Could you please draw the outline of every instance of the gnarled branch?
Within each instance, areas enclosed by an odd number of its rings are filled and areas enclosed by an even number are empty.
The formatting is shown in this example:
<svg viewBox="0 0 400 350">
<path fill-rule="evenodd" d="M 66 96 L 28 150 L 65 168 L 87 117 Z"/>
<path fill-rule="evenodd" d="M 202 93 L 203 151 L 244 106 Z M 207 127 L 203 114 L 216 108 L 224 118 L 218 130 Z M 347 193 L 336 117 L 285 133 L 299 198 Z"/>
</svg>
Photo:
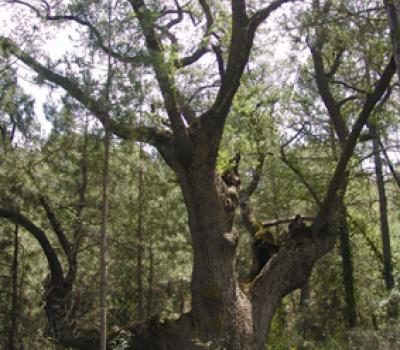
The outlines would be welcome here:
<svg viewBox="0 0 400 350">
<path fill-rule="evenodd" d="M 0 217 L 10 220 L 10 221 L 23 227 L 29 232 L 33 235 L 40 245 L 47 259 L 49 267 L 51 274 L 51 284 L 54 285 L 61 283 L 63 280 L 63 270 L 61 264 L 55 251 L 52 245 L 48 239 L 44 231 L 42 230 L 27 218 L 23 215 L 17 211 L 10 210 L 8 209 L 0 208 Z"/>
</svg>

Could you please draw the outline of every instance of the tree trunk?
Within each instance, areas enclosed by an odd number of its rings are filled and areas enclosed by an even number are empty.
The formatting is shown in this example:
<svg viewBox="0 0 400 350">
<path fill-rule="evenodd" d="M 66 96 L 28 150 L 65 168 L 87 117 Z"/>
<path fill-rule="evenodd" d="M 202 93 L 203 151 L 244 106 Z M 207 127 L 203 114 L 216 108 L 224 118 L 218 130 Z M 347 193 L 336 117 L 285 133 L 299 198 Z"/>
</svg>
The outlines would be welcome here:
<svg viewBox="0 0 400 350">
<path fill-rule="evenodd" d="M 17 350 L 17 343 L 18 321 L 18 307 L 19 309 L 18 302 L 18 252 L 19 248 L 18 235 L 19 228 L 18 224 L 15 224 L 14 239 L 14 248 L 12 270 L 12 299 L 11 304 L 10 327 L 8 341 L 8 350 Z"/>
<path fill-rule="evenodd" d="M 396 63 L 398 77 L 400 80 L 400 0 L 384 0 L 384 2 L 388 18 L 391 37 L 394 55 Z"/>
<path fill-rule="evenodd" d="M 137 247 L 136 270 L 137 296 L 137 317 L 140 321 L 144 319 L 144 303 L 143 264 L 143 247 L 144 243 L 143 230 L 144 204 L 144 176 L 142 167 L 143 155 L 143 146 L 140 142 L 139 149 L 139 160 L 138 183 L 138 212 L 137 235 Z"/>
<path fill-rule="evenodd" d="M 153 310 L 153 306 L 154 286 L 153 287 L 154 279 L 154 257 L 152 245 L 150 242 L 149 251 L 149 264 L 148 285 L 147 306 L 147 317 L 149 318 L 152 314 Z"/>
<path fill-rule="evenodd" d="M 101 229 L 100 256 L 100 327 L 99 334 L 100 338 L 99 345 L 99 350 L 106 350 L 107 346 L 107 304 L 108 282 L 108 258 L 107 235 L 108 216 L 109 208 L 109 198 L 108 194 L 109 188 L 109 170 L 110 148 L 110 116 L 108 110 L 105 120 L 103 124 L 105 133 L 104 138 L 104 153 L 103 176 L 103 186 Z M 108 54 L 107 67 L 107 78 L 106 78 L 104 94 L 108 105 L 110 104 L 110 95 L 112 84 L 112 65 L 111 56 Z M 111 46 L 111 27 L 112 7 L 111 0 L 108 0 L 108 29 L 107 29 L 108 45 Z"/>
<path fill-rule="evenodd" d="M 101 230 L 100 260 L 100 268 L 101 272 L 100 283 L 100 350 L 106 350 L 107 338 L 107 291 L 108 287 L 107 274 L 108 265 L 107 238 L 108 208 L 108 193 L 109 171 L 109 159 L 110 137 L 108 127 L 109 126 L 105 125 L 104 154 L 103 181 L 102 217 Z"/>
<path fill-rule="evenodd" d="M 354 283 L 353 266 L 350 242 L 346 212 L 346 208 L 344 203 L 340 209 L 339 216 L 339 229 L 340 249 L 340 253 L 342 260 L 342 274 L 345 296 L 346 308 L 344 314 L 348 327 L 352 328 L 356 326 L 357 319 L 356 308 L 356 303 L 354 293 Z"/>
<path fill-rule="evenodd" d="M 370 123 L 368 126 L 374 136 L 373 143 L 373 148 L 376 179 L 376 184 L 378 192 L 379 202 L 380 224 L 381 236 L 383 253 L 384 275 L 385 283 L 387 290 L 391 290 L 394 286 L 394 282 L 392 260 L 390 241 L 390 236 L 387 209 L 387 200 L 384 179 L 382 161 L 380 154 L 380 148 L 379 141 L 376 136 L 376 130 L 374 125 Z"/>
<path fill-rule="evenodd" d="M 357 319 L 356 308 L 356 303 L 354 293 L 354 282 L 353 263 L 351 249 L 351 245 L 348 227 L 346 206 L 344 202 L 344 198 L 343 197 L 338 209 L 337 215 L 340 246 L 340 251 L 342 270 L 342 278 L 344 289 L 346 308 L 344 312 L 344 317 L 347 322 L 348 327 L 352 328 L 356 326 Z M 335 140 L 332 136 L 331 147 L 333 156 L 336 161 L 339 156 Z M 348 178 L 348 173 L 346 173 L 346 182 Z M 331 135 L 333 135 L 333 130 L 331 127 Z"/>
<path fill-rule="evenodd" d="M 378 192 L 380 220 L 380 227 L 382 244 L 384 277 L 386 289 L 389 291 L 393 289 L 394 285 L 393 266 L 391 250 L 390 235 L 387 208 L 387 200 L 384 180 L 382 160 L 380 154 L 380 144 L 375 126 L 371 122 L 368 126 L 374 136 L 373 141 L 373 148 L 376 179 L 376 184 Z M 398 306 L 391 302 L 388 307 L 388 313 L 390 317 L 397 317 L 398 311 Z"/>
<path fill-rule="evenodd" d="M 205 167 L 204 164 L 192 164 L 194 171 L 189 170 L 183 181 L 181 181 L 183 193 L 189 216 L 189 223 L 193 245 L 193 267 L 191 291 L 192 295 L 192 316 L 201 340 L 213 340 L 216 344 L 234 350 L 241 350 L 252 349 L 252 335 L 250 306 L 247 299 L 240 290 L 236 280 L 235 273 L 236 260 L 235 253 L 238 238 L 237 233 L 232 227 L 234 212 L 229 210 L 225 205 L 224 186 L 220 177 L 216 175 L 214 169 Z"/>
</svg>

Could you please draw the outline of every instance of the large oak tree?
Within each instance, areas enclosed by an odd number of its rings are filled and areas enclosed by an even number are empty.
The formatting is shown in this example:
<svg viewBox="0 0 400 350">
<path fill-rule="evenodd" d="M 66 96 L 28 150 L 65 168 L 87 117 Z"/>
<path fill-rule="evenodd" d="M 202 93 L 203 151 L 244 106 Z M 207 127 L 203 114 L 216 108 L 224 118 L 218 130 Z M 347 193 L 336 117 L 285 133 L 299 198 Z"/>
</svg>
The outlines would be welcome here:
<svg viewBox="0 0 400 350">
<path fill-rule="evenodd" d="M 136 140 L 155 146 L 177 177 L 187 211 L 193 251 L 193 269 L 191 285 L 191 311 L 176 321 L 162 322 L 152 319 L 140 327 L 131 328 L 131 349 L 189 349 L 204 348 L 207 341 L 234 350 L 263 349 L 274 314 L 284 296 L 307 282 L 315 262 L 333 248 L 336 238 L 331 228 L 335 212 L 340 206 L 347 180 L 346 169 L 357 143 L 358 138 L 372 111 L 385 92 L 395 71 L 394 59 L 390 61 L 372 90 L 367 94 L 363 105 L 351 128 L 345 127 L 337 105 L 327 88 L 328 74 L 325 70 L 318 41 L 312 48 L 318 86 L 341 144 L 341 154 L 314 219 L 308 237 L 289 237 L 250 284 L 242 285 L 237 280 L 236 253 L 239 236 L 233 224 L 238 201 L 216 170 L 217 157 L 224 128 L 235 95 L 238 90 L 244 70 L 249 61 L 257 29 L 280 7 L 291 0 L 270 1 L 255 10 L 256 2 L 242 0 L 218 1 L 197 0 L 184 7 L 179 1 L 164 2 L 130 0 L 119 2 L 119 15 L 126 13 L 118 28 L 131 27 L 131 31 L 115 31 L 116 38 L 111 46 L 104 40 L 106 31 L 100 16 L 95 16 L 97 3 L 80 1 L 63 9 L 46 1 L 38 1 L 38 8 L 25 1 L 11 1 L 18 6 L 26 6 L 45 23 L 73 22 L 87 29 L 95 47 L 129 69 L 142 65 L 151 67 L 163 102 L 163 114 L 168 117 L 167 127 L 162 123 L 151 126 L 130 124 L 110 106 L 98 91 L 92 90 L 71 72 L 64 74 L 38 58 L 32 48 L 22 49 L 12 38 L 0 37 L 0 44 L 3 55 L 12 55 L 39 74 L 41 78 L 60 87 L 79 102 L 118 138 Z M 64 345 L 82 349 L 92 349 L 98 347 L 98 333 L 74 328 L 65 321 L 68 299 L 76 275 L 76 245 L 68 241 L 60 223 L 56 221 L 46 198 L 42 198 L 41 203 L 68 259 L 68 271 L 61 265 L 59 257 L 44 232 L 15 207 L 0 207 L 0 216 L 15 222 L 28 231 L 38 240 L 48 261 L 50 276 L 46 290 L 46 312 L 53 338 Z M 178 81 L 188 66 L 198 64 L 205 57 L 213 61 L 219 77 L 213 100 L 201 111 L 194 109 Z M 188 42 L 178 43 L 181 37 L 175 28 L 186 21 L 193 21 L 195 31 L 202 30 L 198 46 L 187 48 Z M 247 189 L 240 190 L 243 218 L 251 233 L 255 234 L 251 209 L 247 200 L 257 185 L 257 176 Z M 230 18 L 225 18 L 230 27 L 229 42 L 225 43 L 218 21 L 217 10 L 223 6 Z M 121 114 L 129 115 L 134 112 L 126 107 Z M 134 50 L 133 46 L 142 44 L 144 49 Z M 194 91 L 202 87 L 188 85 Z M 314 9 L 319 7 L 319 2 L 314 0 Z"/>
</svg>

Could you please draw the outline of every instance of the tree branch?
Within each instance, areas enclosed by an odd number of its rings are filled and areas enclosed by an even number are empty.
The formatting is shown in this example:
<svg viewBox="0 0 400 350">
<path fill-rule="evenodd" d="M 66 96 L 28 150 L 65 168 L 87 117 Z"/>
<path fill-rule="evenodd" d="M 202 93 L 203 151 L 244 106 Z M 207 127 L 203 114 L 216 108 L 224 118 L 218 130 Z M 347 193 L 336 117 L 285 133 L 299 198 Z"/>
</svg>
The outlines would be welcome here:
<svg viewBox="0 0 400 350">
<path fill-rule="evenodd" d="M 315 217 L 305 216 L 296 215 L 296 216 L 290 218 L 280 219 L 272 220 L 274 221 L 263 222 L 262 225 L 264 228 L 268 228 L 284 224 L 289 224 L 295 220 L 296 219 L 300 219 L 303 221 L 314 221 L 315 219 Z"/>
<path fill-rule="evenodd" d="M 240 189 L 239 194 L 239 200 L 240 210 L 242 221 L 246 229 L 249 233 L 251 237 L 255 237 L 254 236 L 259 227 L 258 221 L 254 213 L 253 206 L 252 206 L 250 198 L 255 191 L 260 181 L 265 158 L 265 154 L 259 154 L 258 163 L 251 180 L 247 187 L 244 189 Z"/>
<path fill-rule="evenodd" d="M 371 112 L 386 90 L 395 71 L 395 64 L 392 58 L 372 93 L 368 95 L 363 107 L 342 149 L 341 156 L 330 182 L 321 207 L 311 227 L 312 238 L 303 238 L 281 246 L 279 251 L 271 258 L 250 286 L 253 312 L 254 329 L 261 339 L 265 339 L 267 332 L 264 328 L 266 323 L 270 321 L 281 299 L 291 291 L 302 286 L 308 279 L 315 262 L 333 248 L 336 238 L 334 234 L 328 234 L 329 230 L 325 227 L 333 208 L 337 203 L 337 192 L 343 184 L 347 165 L 354 151 L 358 137 Z M 266 294 L 270 298 L 268 303 L 264 302 Z"/>
<path fill-rule="evenodd" d="M 266 325 L 270 322 L 283 297 L 292 291 L 304 285 L 308 280 L 313 267 L 316 261 L 332 249 L 336 241 L 334 235 L 326 235 L 315 240 L 307 238 L 302 238 L 298 240 L 291 240 L 288 245 L 281 246 L 278 252 L 271 258 L 251 284 L 250 289 L 251 301 L 253 313 L 252 317 L 253 321 L 254 332 L 260 340 L 258 349 L 263 347 L 268 331 Z M 268 302 L 266 302 L 266 296 L 268 296 Z"/>
<path fill-rule="evenodd" d="M 19 4 L 27 7 L 33 11 L 40 18 L 44 20 L 51 21 L 72 21 L 88 28 L 95 37 L 98 45 L 101 50 L 107 54 L 113 57 L 122 62 L 134 64 L 142 64 L 146 62 L 143 58 L 143 55 L 131 56 L 127 56 L 119 52 L 115 51 L 110 47 L 105 45 L 104 41 L 100 33 L 94 25 L 88 21 L 78 16 L 74 15 L 50 15 L 50 7 L 46 6 L 47 14 L 42 14 L 40 10 L 34 6 L 24 1 L 14 0 L 10 2 Z"/>
<path fill-rule="evenodd" d="M 186 131 L 186 127 L 184 122 L 176 92 L 177 88 L 174 81 L 174 75 L 165 58 L 161 41 L 155 30 L 155 22 L 154 18 L 142 0 L 129 0 L 138 19 L 144 35 L 147 48 L 149 52 L 152 65 L 155 72 L 156 78 L 164 100 L 164 104 L 171 122 L 172 129 L 179 147 L 180 154 L 185 160 L 190 159 L 193 147 L 192 143 Z"/>
<path fill-rule="evenodd" d="M 48 198 L 43 195 L 39 195 L 39 201 L 46 213 L 48 219 L 52 228 L 56 235 L 67 257 L 69 257 L 71 250 L 71 245 L 67 238 L 65 233 L 60 222 L 57 218 L 53 210 L 51 209 Z"/>
<path fill-rule="evenodd" d="M 206 19 L 206 26 L 204 35 L 200 43 L 198 48 L 190 55 L 182 58 L 180 58 L 174 61 L 175 66 L 178 68 L 184 67 L 192 64 L 196 62 L 208 52 L 211 50 L 208 47 L 208 38 L 211 34 L 210 30 L 214 21 L 211 10 L 206 0 L 198 0 L 201 7 L 205 15 Z"/>
<path fill-rule="evenodd" d="M 221 81 L 222 81 L 225 74 L 225 68 L 224 61 L 222 53 L 221 47 L 217 45 L 212 45 L 212 48 L 215 55 L 216 56 L 216 60 L 218 65 L 218 69 Z"/>
<path fill-rule="evenodd" d="M 344 178 L 348 163 L 353 154 L 359 136 L 362 130 L 375 106 L 383 96 L 390 83 L 396 68 L 393 56 L 386 67 L 380 79 L 376 84 L 373 92 L 367 95 L 366 100 L 349 136 L 343 146 L 340 158 L 333 175 L 329 183 L 328 189 L 324 198 L 322 204 L 312 228 L 313 235 L 317 235 L 328 220 L 333 208 L 337 205 L 337 193 L 339 189 L 343 184 Z"/>
<path fill-rule="evenodd" d="M 306 188 L 318 206 L 321 206 L 321 202 L 317 194 L 298 168 L 297 168 L 286 158 L 285 154 L 281 148 L 281 158 L 282 162 L 288 166 L 292 171 L 295 175 L 296 174 L 300 181 Z"/>
<path fill-rule="evenodd" d="M 321 50 L 321 44 L 317 43 L 315 47 L 309 45 L 312 54 L 314 65 L 316 83 L 317 83 L 318 90 L 325 105 L 328 111 L 331 120 L 334 127 L 340 143 L 343 144 L 348 134 L 348 130 L 346 126 L 340 111 L 340 105 L 336 101 L 334 97 L 330 88 L 328 79 L 325 70 Z M 319 37 L 317 40 L 321 40 Z"/>
<path fill-rule="evenodd" d="M 44 66 L 23 50 L 19 49 L 14 42 L 7 38 L 0 36 L 0 48 L 7 53 L 12 54 L 46 80 L 53 83 L 62 88 L 74 98 L 87 108 L 100 122 L 104 123 L 108 115 L 108 110 L 101 99 L 97 99 L 84 92 L 84 90 L 76 83 L 77 79 L 73 77 L 66 77 Z M 170 142 L 172 135 L 167 131 L 160 128 L 143 126 L 129 127 L 110 118 L 108 122 L 111 132 L 123 139 L 132 139 L 145 142 L 156 147 L 163 147 Z"/>
<path fill-rule="evenodd" d="M 24 216 L 18 212 L 6 209 L 0 208 L 0 216 L 9 220 L 16 224 L 18 224 L 23 227 L 34 236 L 40 245 L 47 259 L 49 267 L 51 274 L 51 284 L 53 285 L 61 283 L 63 280 L 63 270 L 57 255 L 53 247 L 48 239 L 46 235 L 43 231 Z"/>
<path fill-rule="evenodd" d="M 218 129 L 223 127 L 233 99 L 239 87 L 241 77 L 250 57 L 250 53 L 256 31 L 259 25 L 268 18 L 270 14 L 284 4 L 296 0 L 278 0 L 274 1 L 268 6 L 257 12 L 250 18 L 246 14 L 246 2 L 243 0 L 231 0 L 232 22 L 232 27 L 227 64 L 216 99 L 211 109 L 218 120 Z"/>
<path fill-rule="evenodd" d="M 249 196 L 250 196 L 254 193 L 257 188 L 260 181 L 265 159 L 265 154 L 261 152 L 258 156 L 258 162 L 253 174 L 252 178 L 245 190 L 248 195 Z"/>
<path fill-rule="evenodd" d="M 287 3 L 298 1 L 299 0 L 278 0 L 274 1 L 266 7 L 258 11 L 251 17 L 250 22 L 252 27 L 254 27 L 254 30 L 270 16 L 273 11 L 274 11 L 284 4 Z"/>
</svg>

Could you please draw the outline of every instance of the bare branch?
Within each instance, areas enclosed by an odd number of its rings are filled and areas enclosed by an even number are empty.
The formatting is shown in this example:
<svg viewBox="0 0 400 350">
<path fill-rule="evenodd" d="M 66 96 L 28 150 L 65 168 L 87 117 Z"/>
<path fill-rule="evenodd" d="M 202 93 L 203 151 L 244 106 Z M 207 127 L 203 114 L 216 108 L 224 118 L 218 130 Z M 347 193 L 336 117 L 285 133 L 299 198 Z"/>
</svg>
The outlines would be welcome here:
<svg viewBox="0 0 400 350">
<path fill-rule="evenodd" d="M 192 64 L 197 61 L 207 53 L 211 51 L 208 47 L 208 38 L 211 34 L 210 31 L 213 23 L 213 19 L 212 15 L 211 10 L 206 0 L 198 0 L 202 8 L 206 18 L 206 27 L 204 35 L 200 43 L 198 48 L 190 55 L 182 58 L 177 59 L 174 63 L 177 68 L 181 68 Z"/>
<path fill-rule="evenodd" d="M 190 55 L 182 58 L 176 59 L 174 62 L 175 67 L 180 68 L 188 66 L 196 62 L 197 61 L 207 53 L 211 50 L 206 46 L 199 45 L 201 46 Z"/>
<path fill-rule="evenodd" d="M 13 0 L 9 3 L 14 3 L 22 5 L 27 7 L 33 11 L 40 18 L 50 21 L 72 21 L 88 28 L 95 37 L 98 45 L 102 51 L 116 59 L 122 62 L 134 64 L 144 64 L 145 60 L 143 59 L 143 55 L 132 56 L 128 56 L 114 50 L 110 47 L 105 44 L 103 39 L 99 31 L 93 24 L 86 20 L 78 16 L 74 15 L 50 15 L 50 8 L 47 3 L 47 13 L 43 14 L 39 9 L 32 5 L 24 1 L 17 0 Z"/>
<path fill-rule="evenodd" d="M 40 10 L 39 10 L 34 6 L 33 5 L 21 0 L 7 0 L 6 2 L 9 4 L 18 4 L 27 7 L 33 11 L 38 17 L 42 17 Z"/>
<path fill-rule="evenodd" d="M 296 215 L 296 216 L 290 218 L 278 219 L 271 221 L 261 223 L 264 228 L 268 228 L 284 224 L 288 224 L 292 222 L 296 219 L 300 219 L 303 221 L 311 221 L 311 222 L 315 220 L 315 217 L 307 216 Z"/>
<path fill-rule="evenodd" d="M 178 14 L 177 18 L 176 18 L 172 20 L 168 23 L 164 26 L 169 29 L 175 25 L 179 24 L 183 19 L 183 12 L 181 7 L 178 1 L 179 0 L 174 0 L 177 10 L 177 14 Z"/>
<path fill-rule="evenodd" d="M 253 29 L 255 31 L 257 27 L 267 19 L 271 14 L 274 11 L 284 4 L 287 3 L 298 1 L 299 0 L 278 0 L 274 1 L 266 7 L 258 11 L 251 17 L 250 22 Z"/>
<path fill-rule="evenodd" d="M 344 87 L 352 90 L 357 92 L 361 94 L 366 94 L 369 93 L 365 90 L 358 88 L 355 86 L 347 83 L 343 81 L 337 80 L 331 80 L 331 83 L 344 86 Z"/>
<path fill-rule="evenodd" d="M 198 0 L 200 5 L 201 6 L 206 17 L 206 34 L 210 30 L 214 21 L 213 18 L 211 10 L 207 2 L 207 0 Z"/>
</svg>

